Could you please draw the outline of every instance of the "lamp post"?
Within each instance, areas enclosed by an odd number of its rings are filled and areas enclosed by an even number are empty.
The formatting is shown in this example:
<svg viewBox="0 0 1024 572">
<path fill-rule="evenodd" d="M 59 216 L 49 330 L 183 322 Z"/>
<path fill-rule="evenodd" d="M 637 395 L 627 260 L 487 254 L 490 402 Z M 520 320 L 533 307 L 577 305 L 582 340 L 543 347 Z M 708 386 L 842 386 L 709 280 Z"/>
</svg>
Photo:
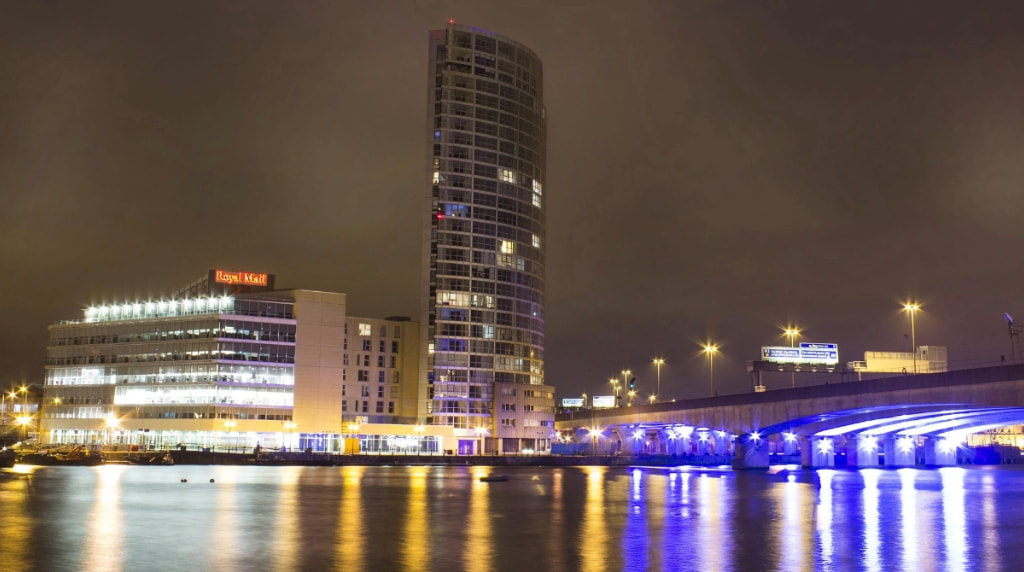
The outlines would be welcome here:
<svg viewBox="0 0 1024 572">
<path fill-rule="evenodd" d="M 233 446 L 234 438 L 229 434 L 234 431 L 234 427 L 237 425 L 237 421 L 229 420 L 224 423 L 225 427 L 225 431 L 228 435 L 228 439 L 232 444 L 232 450 Z"/>
<path fill-rule="evenodd" d="M 623 390 L 625 391 L 629 386 L 629 378 L 632 374 L 630 369 L 621 370 L 621 374 L 623 375 Z"/>
<path fill-rule="evenodd" d="M 608 381 L 612 384 L 615 399 L 615 403 L 616 407 L 620 406 L 619 397 L 619 383 L 616 378 L 612 378 Z"/>
<path fill-rule="evenodd" d="M 288 430 L 288 434 L 287 447 L 290 449 L 294 449 L 292 444 L 293 440 L 293 431 L 296 427 L 296 423 L 292 421 L 286 421 L 283 426 Z"/>
<path fill-rule="evenodd" d="M 656 366 L 657 376 L 657 387 L 656 394 L 657 398 L 660 398 L 660 371 L 661 367 L 665 362 L 664 358 L 654 358 L 653 362 Z"/>
<path fill-rule="evenodd" d="M 633 406 L 632 405 L 633 400 L 636 395 L 636 391 L 631 389 L 628 393 L 629 400 L 628 403 L 629 406 Z"/>
<path fill-rule="evenodd" d="M 791 348 L 795 346 L 795 337 L 799 335 L 800 331 L 798 328 L 791 326 L 784 330 L 784 334 L 788 336 L 791 344 Z M 791 387 L 795 388 L 795 371 L 791 373 Z"/>
<path fill-rule="evenodd" d="M 422 443 L 423 435 L 425 431 L 425 427 L 422 425 L 417 425 L 413 427 L 417 437 L 417 455 L 422 455 Z"/>
<path fill-rule="evenodd" d="M 714 397 L 713 384 L 713 360 L 714 354 L 719 350 L 718 346 L 710 343 L 703 345 L 703 351 L 706 355 L 708 359 L 709 373 L 709 379 L 710 395 Z"/>
<path fill-rule="evenodd" d="M 478 452 L 478 456 L 482 456 L 484 445 L 484 436 L 488 433 L 488 429 L 482 426 L 478 426 L 475 430 L 480 440 L 480 446 Z"/>
<path fill-rule="evenodd" d="M 920 308 L 919 304 L 908 302 L 904 304 L 904 308 L 908 313 L 910 318 L 911 332 L 911 339 L 913 358 L 913 371 L 915 375 L 917 372 L 917 359 L 916 342 L 915 319 L 915 314 Z"/>
</svg>

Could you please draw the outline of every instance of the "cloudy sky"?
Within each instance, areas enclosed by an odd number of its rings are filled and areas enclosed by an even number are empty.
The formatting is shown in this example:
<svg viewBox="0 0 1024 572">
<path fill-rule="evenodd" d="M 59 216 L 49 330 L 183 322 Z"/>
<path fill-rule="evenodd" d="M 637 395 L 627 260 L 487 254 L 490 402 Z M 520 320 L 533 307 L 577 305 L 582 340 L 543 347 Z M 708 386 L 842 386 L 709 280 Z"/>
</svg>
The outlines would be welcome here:
<svg viewBox="0 0 1024 572">
<path fill-rule="evenodd" d="M 697 343 L 712 340 L 723 348 L 714 364 L 714 387 L 721 393 L 750 391 L 746 366 L 763 345 L 786 344 L 779 327 L 796 323 L 811 341 L 839 343 L 841 361 L 862 359 L 864 350 L 909 350 L 909 321 L 900 304 L 910 298 L 924 304 L 916 325 L 919 345 L 946 345 L 953 363 L 979 364 L 1012 357 L 1003 312 L 1024 316 L 1024 200 L 1024 2 L 553 2 L 382 2 L 5 2 L 0 8 L 0 384 L 42 380 L 47 324 L 80 316 L 83 305 L 168 293 L 214 267 L 275 272 L 280 286 L 347 292 L 351 315 L 418 315 L 419 243 L 425 158 L 427 31 L 451 19 L 509 36 L 532 48 L 544 61 L 548 118 L 546 375 L 561 397 L 609 392 L 608 378 L 630 366 L 643 394 L 654 389 L 653 356 L 663 356 L 662 395 L 693 398 L 708 394 L 707 366 Z"/>
</svg>

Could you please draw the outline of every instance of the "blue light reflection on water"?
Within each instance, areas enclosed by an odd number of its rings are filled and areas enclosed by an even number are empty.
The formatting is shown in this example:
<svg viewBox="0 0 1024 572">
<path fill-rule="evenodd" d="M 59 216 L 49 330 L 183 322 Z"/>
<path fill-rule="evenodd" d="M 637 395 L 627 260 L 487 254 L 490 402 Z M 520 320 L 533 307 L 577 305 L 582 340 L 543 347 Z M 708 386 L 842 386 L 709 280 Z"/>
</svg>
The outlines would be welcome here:
<svg viewBox="0 0 1024 572">
<path fill-rule="evenodd" d="M 353 570 L 910 570 L 1002 570 L 1024 551 L 1024 470 L 1010 467 L 878 470 L 780 470 L 770 473 L 695 469 L 575 467 L 501 469 L 511 478 L 505 483 L 483 483 L 478 478 L 495 470 L 488 467 L 149 467 L 107 466 L 92 468 L 46 468 L 27 476 L 0 473 L 0 524 L 6 544 L 0 569 L 75 569 L 140 570 L 173 568 L 275 570 L 314 569 Z"/>
</svg>

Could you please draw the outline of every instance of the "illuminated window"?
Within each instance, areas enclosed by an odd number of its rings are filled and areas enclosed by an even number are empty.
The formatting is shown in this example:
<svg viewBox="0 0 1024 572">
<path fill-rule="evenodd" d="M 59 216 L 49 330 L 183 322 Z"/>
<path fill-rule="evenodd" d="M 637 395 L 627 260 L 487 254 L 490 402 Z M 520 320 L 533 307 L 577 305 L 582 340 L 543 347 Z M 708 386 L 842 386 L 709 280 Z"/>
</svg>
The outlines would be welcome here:
<svg viewBox="0 0 1024 572">
<path fill-rule="evenodd" d="M 439 184 L 441 179 L 440 174 L 438 171 L 434 171 L 432 181 L 433 184 Z"/>
<path fill-rule="evenodd" d="M 470 294 L 462 292 L 458 292 L 442 291 L 437 294 L 438 305 L 446 305 L 460 307 L 468 307 L 470 302 Z"/>
<path fill-rule="evenodd" d="M 533 180 L 533 192 L 537 195 L 541 195 L 542 193 L 542 187 L 540 182 L 536 180 Z"/>
<path fill-rule="evenodd" d="M 482 329 L 483 335 L 482 337 L 488 339 L 494 339 L 494 326 L 483 325 Z"/>
<path fill-rule="evenodd" d="M 372 336 L 372 328 L 371 324 L 361 323 L 359 325 L 359 336 Z"/>
<path fill-rule="evenodd" d="M 500 252 L 504 254 L 514 254 L 514 248 L 515 246 L 514 242 L 506 240 L 502 240 L 500 244 Z"/>
<path fill-rule="evenodd" d="M 540 238 L 538 235 L 534 234 L 532 236 L 532 243 L 533 247 L 539 248 L 540 246 Z"/>
<path fill-rule="evenodd" d="M 539 208 L 541 207 L 541 199 L 540 195 L 534 194 L 532 199 L 533 205 Z"/>
<path fill-rule="evenodd" d="M 504 182 L 515 183 L 515 175 L 512 170 L 505 169 L 501 169 L 501 180 Z"/>
</svg>

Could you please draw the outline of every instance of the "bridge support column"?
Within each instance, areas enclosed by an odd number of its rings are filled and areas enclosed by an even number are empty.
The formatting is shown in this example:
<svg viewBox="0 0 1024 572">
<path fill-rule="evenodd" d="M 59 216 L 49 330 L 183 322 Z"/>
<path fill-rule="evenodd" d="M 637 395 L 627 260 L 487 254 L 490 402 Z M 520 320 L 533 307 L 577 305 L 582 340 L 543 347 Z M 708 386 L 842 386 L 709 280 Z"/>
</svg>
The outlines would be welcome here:
<svg viewBox="0 0 1024 572">
<path fill-rule="evenodd" d="M 797 439 L 799 443 L 800 459 L 800 463 L 803 468 L 810 468 L 814 467 L 812 455 L 813 445 L 810 439 L 805 436 L 798 436 Z"/>
<path fill-rule="evenodd" d="M 759 439 L 752 439 L 750 435 L 745 435 L 738 438 L 734 444 L 735 452 L 732 465 L 734 469 L 767 469 L 770 463 L 769 454 L 767 443 Z"/>
<path fill-rule="evenodd" d="M 912 438 L 904 437 L 886 437 L 883 442 L 883 447 L 886 467 L 901 467 L 914 466 L 916 463 L 916 446 Z"/>
<path fill-rule="evenodd" d="M 928 437 L 925 442 L 924 449 L 925 465 L 938 466 L 951 466 L 956 465 L 956 456 L 957 444 L 951 440 L 931 437 Z"/>
<path fill-rule="evenodd" d="M 819 437 L 811 440 L 810 452 L 811 454 L 811 467 L 816 468 L 830 468 L 835 466 L 835 455 L 833 438 L 828 437 Z"/>
</svg>

